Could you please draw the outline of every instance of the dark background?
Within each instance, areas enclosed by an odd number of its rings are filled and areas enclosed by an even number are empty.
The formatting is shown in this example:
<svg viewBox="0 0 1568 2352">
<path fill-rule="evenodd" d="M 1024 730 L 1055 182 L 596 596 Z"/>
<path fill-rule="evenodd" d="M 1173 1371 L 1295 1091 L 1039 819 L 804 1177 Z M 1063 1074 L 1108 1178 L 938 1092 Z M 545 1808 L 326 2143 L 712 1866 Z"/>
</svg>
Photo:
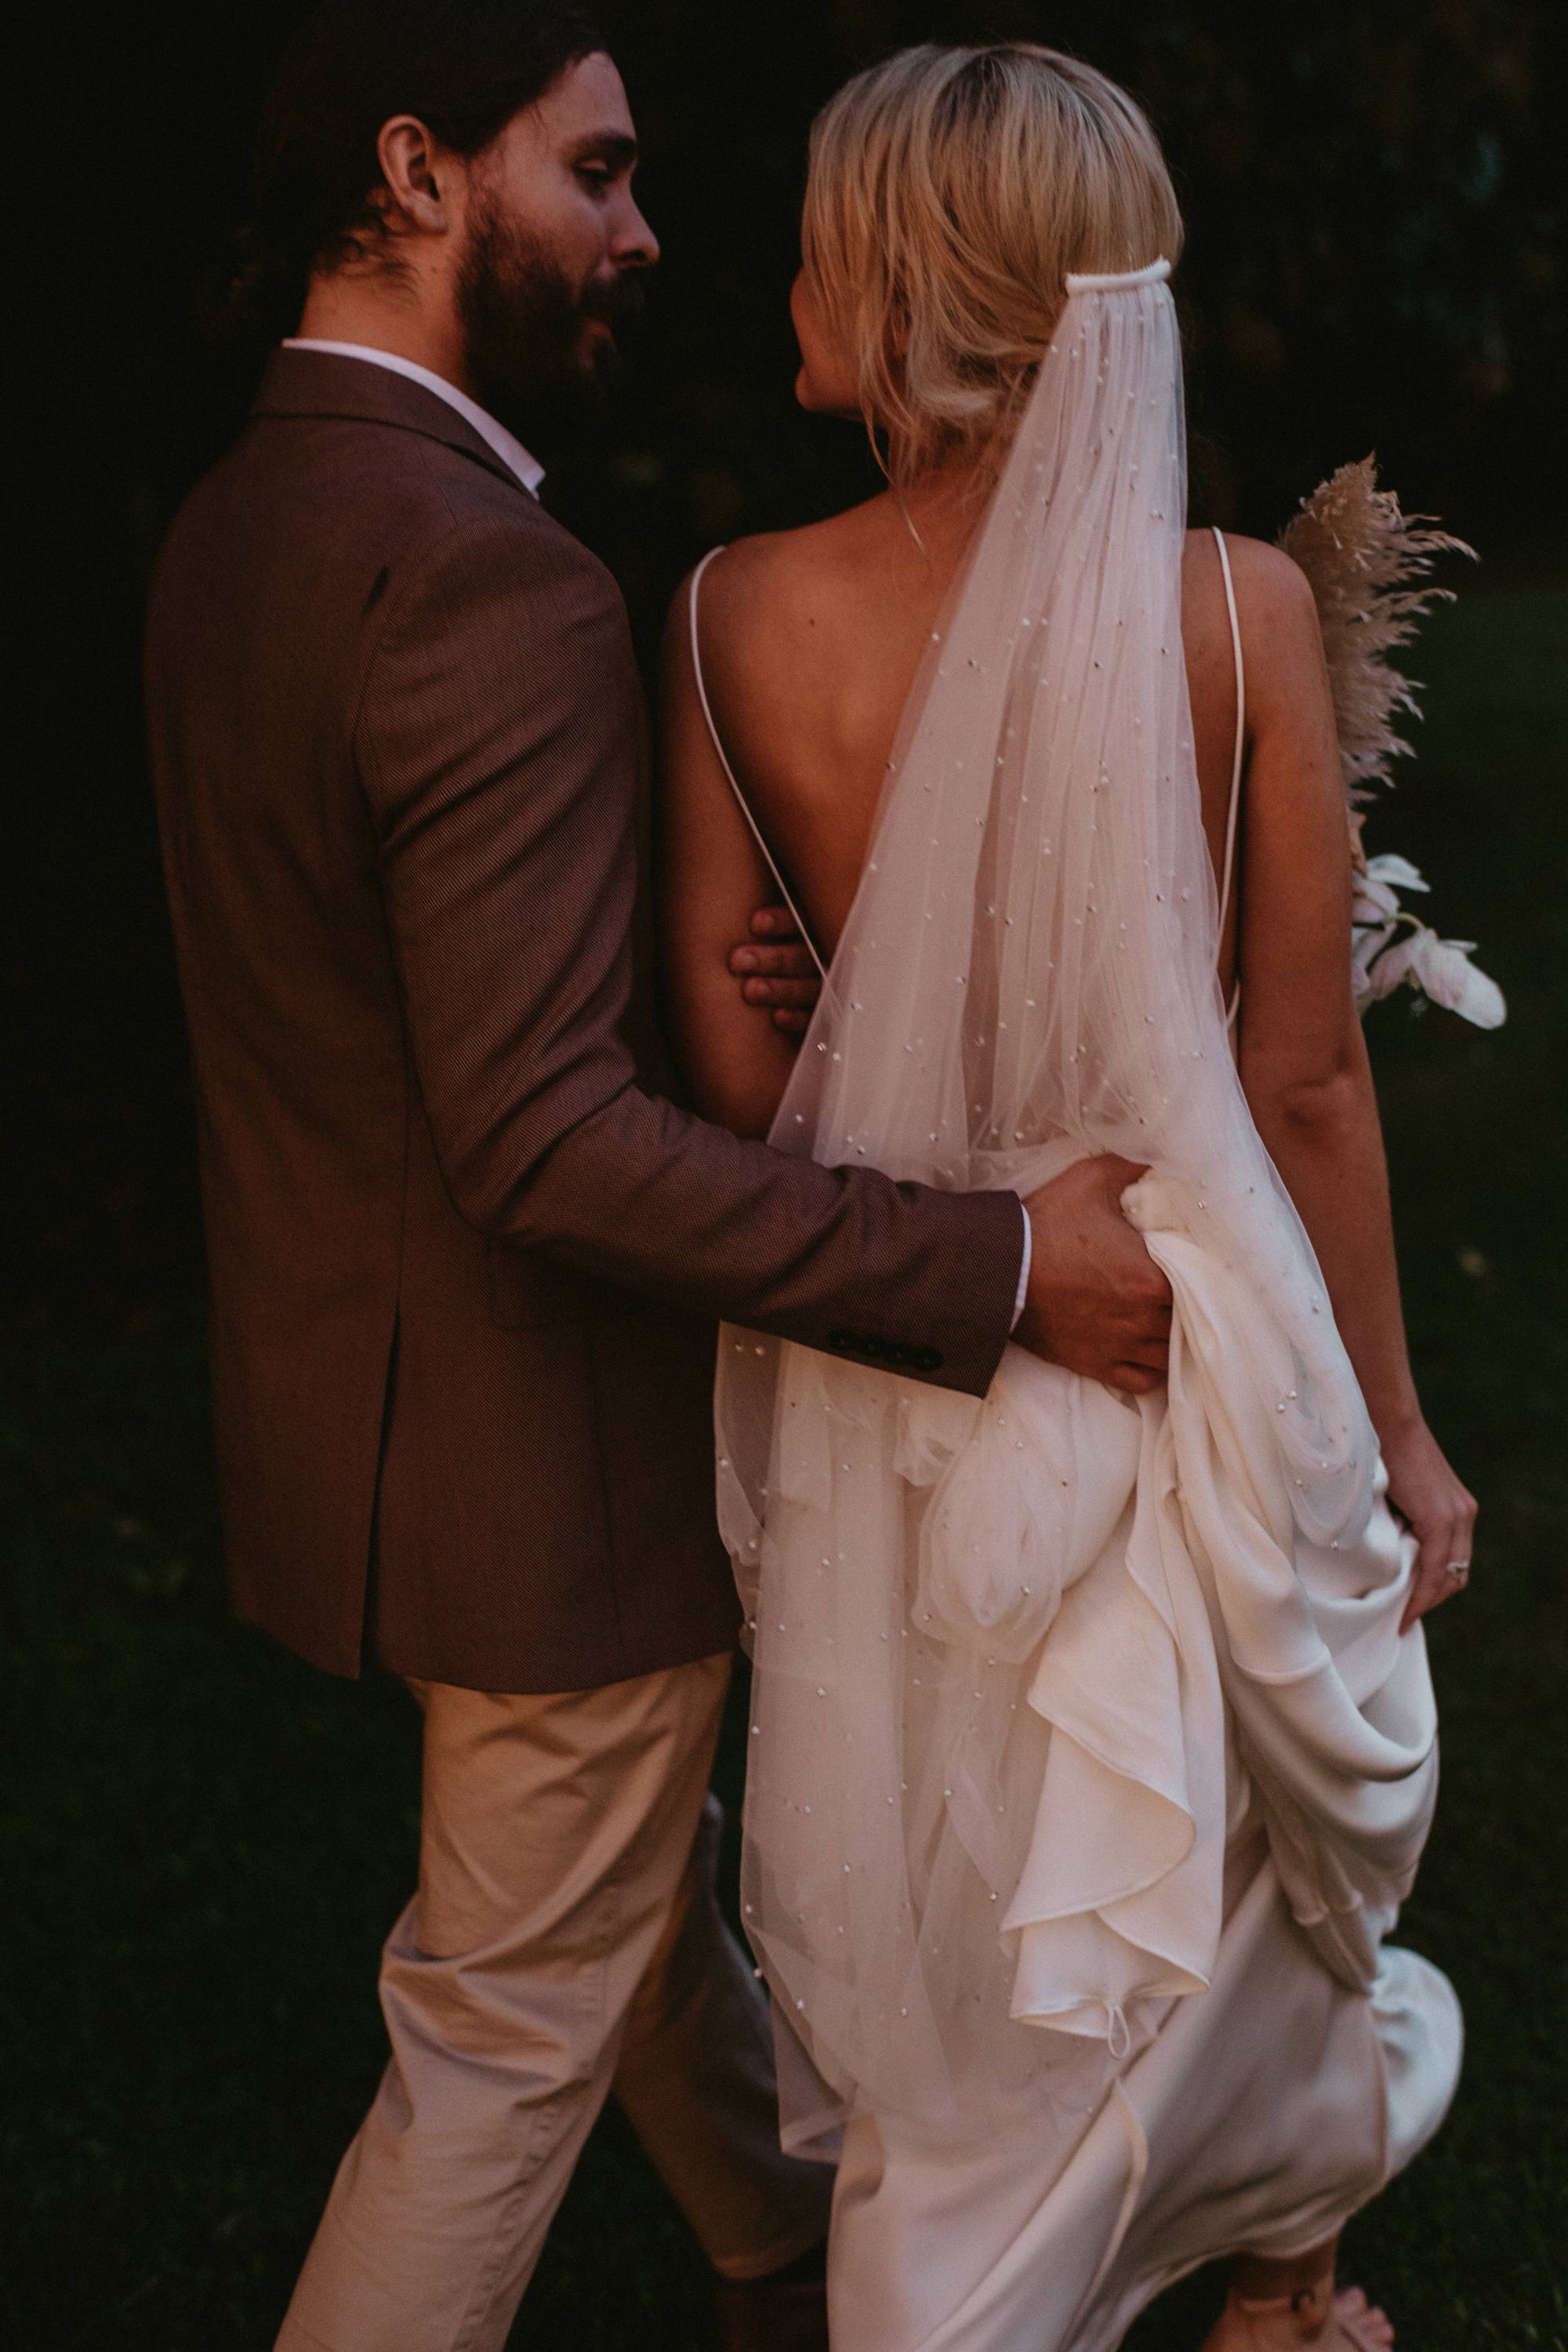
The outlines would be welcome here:
<svg viewBox="0 0 1568 2352">
<path fill-rule="evenodd" d="M 373 1955 L 407 1886 L 417 1793 L 411 1726 L 395 1686 L 331 1685 L 231 1622 L 222 1594 L 205 1414 L 200 1253 L 184 1058 L 142 752 L 137 647 L 146 572 L 178 498 L 240 425 L 258 367 L 201 325 L 244 188 L 254 106 L 299 7 L 118 6 L 29 17 L 8 220 L 13 746 L 5 832 L 0 1476 L 6 1575 L 0 1612 L 0 1735 L 14 1800 L 0 1823 L 0 2028 L 7 2036 L 0 2196 L 18 2224 L 0 2281 L 0 2324 L 26 2352 L 217 2352 L 268 2344 L 321 2194 L 380 2063 Z M 1476 1594 L 1434 1633 L 1449 1740 L 1447 1805 L 1410 1932 L 1458 1978 L 1479 2053 L 1451 2132 L 1364 2227 L 1371 2283 L 1400 2298 L 1415 2352 L 1568 2344 L 1551 2237 L 1563 2112 L 1561 1716 L 1568 1287 L 1557 1226 L 1562 1155 L 1564 646 L 1564 7 L 1552 0 L 1115 0 L 913 6 L 888 0 L 654 0 L 607 11 L 647 152 L 639 192 L 666 247 L 660 284 L 614 413 L 595 435 L 553 450 L 546 499 L 616 570 L 646 653 L 679 574 L 715 540 L 818 514 L 873 485 L 861 438 L 794 409 L 787 294 L 808 119 L 849 70 L 906 40 L 1027 35 L 1076 49 L 1130 84 L 1166 140 L 1189 226 L 1179 288 L 1189 341 L 1195 516 L 1269 536 L 1327 470 L 1373 447 L 1407 508 L 1437 511 L 1487 559 L 1415 663 L 1431 682 L 1422 762 L 1371 839 L 1416 856 L 1440 889 L 1439 928 L 1476 933 L 1511 1000 L 1509 1028 L 1490 1039 L 1392 1004 L 1373 1016 L 1417 1365 L 1431 1413 L 1486 1505 Z M 519 2347 L 693 2347 L 703 2342 L 701 2273 L 685 2232 L 613 2117 L 596 2137 L 516 2336 Z M 1139 2336 L 1151 2347 L 1194 2345 L 1201 2288 Z"/>
</svg>

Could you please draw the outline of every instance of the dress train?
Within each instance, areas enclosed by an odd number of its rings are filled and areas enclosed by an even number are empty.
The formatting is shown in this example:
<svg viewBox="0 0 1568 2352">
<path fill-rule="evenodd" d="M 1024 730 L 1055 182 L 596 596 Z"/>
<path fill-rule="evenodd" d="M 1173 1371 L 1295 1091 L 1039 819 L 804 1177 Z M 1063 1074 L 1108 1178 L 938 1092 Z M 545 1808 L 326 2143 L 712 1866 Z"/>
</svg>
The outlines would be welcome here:
<svg viewBox="0 0 1568 2352">
<path fill-rule="evenodd" d="M 1286 2257 L 1326 2240 L 1416 2154 L 1440 2126 L 1458 2073 L 1462 2032 L 1458 2003 L 1446 1978 L 1415 1954 L 1387 1947 L 1370 1998 L 1331 1978 L 1289 1913 L 1263 1834 L 1251 1823 L 1231 1843 L 1226 1921 L 1211 1987 L 1178 2001 L 1075 2139 L 1045 2116 L 975 2143 L 925 2141 L 905 2123 L 857 2108 L 847 2121 L 835 2200 L 829 2286 L 832 2339 L 856 2352 L 1112 2352 L 1139 2312 L 1171 2283 L 1208 2260 L 1243 2250 Z"/>
</svg>

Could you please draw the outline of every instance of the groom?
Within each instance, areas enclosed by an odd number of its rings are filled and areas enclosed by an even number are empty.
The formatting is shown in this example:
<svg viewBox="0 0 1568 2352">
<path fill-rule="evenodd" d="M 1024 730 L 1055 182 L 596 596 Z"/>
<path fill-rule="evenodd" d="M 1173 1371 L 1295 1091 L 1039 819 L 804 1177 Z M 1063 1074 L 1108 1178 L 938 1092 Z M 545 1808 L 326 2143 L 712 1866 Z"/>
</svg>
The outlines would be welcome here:
<svg viewBox="0 0 1568 2352">
<path fill-rule="evenodd" d="M 780 1157 L 680 1110 L 652 1009 L 643 717 L 622 606 L 607 574 L 537 504 L 540 468 L 500 418 L 521 398 L 593 387 L 656 244 L 631 195 L 634 131 L 616 70 L 570 0 L 369 0 L 317 20 L 275 92 L 263 144 L 255 277 L 305 294 L 300 331 L 273 356 L 246 435 L 184 505 L 159 565 L 149 628 L 149 705 L 170 898 L 194 1053 L 209 1251 L 216 1423 L 228 1557 L 238 1607 L 310 1661 L 351 1676 L 368 1655 L 406 1677 L 424 1713 L 425 1795 L 418 1891 L 387 1942 L 381 1986 L 392 2063 L 341 2169 L 279 2341 L 289 2352 L 499 2352 L 579 2149 L 612 2085 L 715 2265 L 731 2347 L 825 2344 L 818 2273 L 828 2176 L 781 2155 L 764 2012 L 713 1903 L 708 1779 L 737 1614 L 714 1525 L 710 1402 L 717 1317 L 980 1395 L 1013 1328 L 1044 1355 L 1132 1389 L 1161 1377 L 1168 1294 L 1115 1207 L 1129 1165 L 1089 1162 L 1034 1197 L 953 1196 Z"/>
</svg>

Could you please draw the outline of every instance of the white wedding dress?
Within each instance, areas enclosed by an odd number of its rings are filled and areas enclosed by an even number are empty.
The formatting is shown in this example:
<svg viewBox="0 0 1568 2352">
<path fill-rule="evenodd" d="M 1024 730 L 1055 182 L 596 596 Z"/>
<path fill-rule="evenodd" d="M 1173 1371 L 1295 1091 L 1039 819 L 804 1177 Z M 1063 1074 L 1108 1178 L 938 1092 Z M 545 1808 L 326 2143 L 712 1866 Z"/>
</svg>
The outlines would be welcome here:
<svg viewBox="0 0 1568 2352">
<path fill-rule="evenodd" d="M 742 1889 L 746 1923 L 775 2003 L 787 2144 L 841 2150 L 830 2264 L 831 2326 L 845 2352 L 1108 2352 L 1163 2284 L 1219 2252 L 1300 2251 L 1328 2236 L 1431 2136 L 1453 2093 L 1461 2029 L 1447 1980 L 1385 1938 L 1415 1869 L 1436 1793 L 1436 1723 L 1421 1632 L 1398 1634 L 1414 1548 L 1387 1510 L 1375 1441 L 1305 1234 L 1256 1134 L 1236 1075 L 1216 982 L 1216 895 L 1201 824 L 1179 630 L 1185 462 L 1174 312 L 1162 266 L 1121 279 L 1070 279 L 1065 314 L 900 730 L 866 873 L 772 1136 L 782 1147 L 949 1186 L 1033 1189 L 1084 1153 L 1111 1150 L 1151 1165 L 1123 1205 L 1171 1280 L 1176 1305 L 1168 1387 L 1137 1403 L 1010 1348 L 983 1403 L 741 1330 L 723 1334 L 717 1402 L 720 1512 L 745 1601 L 755 1668 Z"/>
</svg>

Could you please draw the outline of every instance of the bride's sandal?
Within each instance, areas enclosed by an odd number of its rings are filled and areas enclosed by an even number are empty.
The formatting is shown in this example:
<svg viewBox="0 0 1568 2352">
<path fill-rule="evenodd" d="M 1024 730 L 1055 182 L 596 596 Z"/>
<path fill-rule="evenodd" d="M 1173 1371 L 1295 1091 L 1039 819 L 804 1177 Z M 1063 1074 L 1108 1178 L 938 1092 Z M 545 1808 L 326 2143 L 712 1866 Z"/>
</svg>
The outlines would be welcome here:
<svg viewBox="0 0 1568 2352">
<path fill-rule="evenodd" d="M 1333 2298 L 1333 2314 L 1341 2329 L 1358 2352 L 1391 2352 L 1394 2338 L 1394 2326 L 1381 2307 L 1372 2306 L 1362 2288 L 1354 2287 L 1340 2291 Z"/>
<path fill-rule="evenodd" d="M 1294 2340 L 1321 2352 L 1340 2352 L 1332 2336 L 1326 2333 L 1332 2322 L 1341 2339 L 1356 2352 L 1389 2352 L 1394 2343 L 1394 2328 L 1382 2310 L 1370 2305 L 1363 2289 L 1352 2288 L 1334 2293 L 1331 2276 L 1288 2295 L 1259 2299 L 1231 2293 L 1228 2307 L 1247 2321 L 1249 2352 L 1263 2352 L 1276 2331 L 1258 2329 L 1254 2322 L 1272 2317 L 1288 2317 L 1294 2322 Z"/>
</svg>

